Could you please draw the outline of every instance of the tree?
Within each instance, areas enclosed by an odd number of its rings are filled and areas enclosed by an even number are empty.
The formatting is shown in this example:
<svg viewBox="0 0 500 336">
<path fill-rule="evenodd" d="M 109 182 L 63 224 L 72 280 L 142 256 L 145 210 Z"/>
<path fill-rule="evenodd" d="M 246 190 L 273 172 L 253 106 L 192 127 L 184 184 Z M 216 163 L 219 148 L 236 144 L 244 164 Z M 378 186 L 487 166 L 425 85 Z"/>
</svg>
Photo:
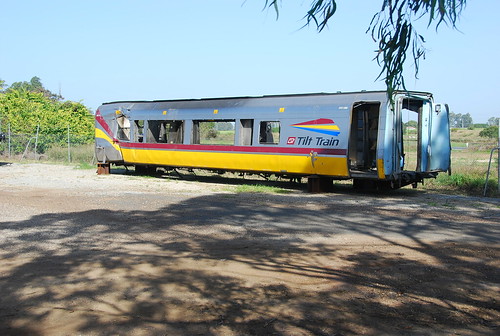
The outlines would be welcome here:
<svg viewBox="0 0 500 336">
<path fill-rule="evenodd" d="M 424 46 L 425 40 L 423 36 L 418 33 L 413 23 L 418 19 L 427 18 L 428 27 L 435 25 L 436 31 L 442 23 L 455 28 L 458 19 L 466 5 L 466 0 L 382 0 L 382 9 L 374 15 L 367 30 L 378 44 L 377 54 L 375 58 L 382 69 L 377 79 L 382 78 L 385 82 L 389 97 L 391 97 L 394 90 L 401 88 L 406 89 L 403 73 L 403 67 L 406 61 L 407 53 L 411 50 L 415 71 L 415 76 L 418 77 L 420 59 L 425 58 L 426 50 Z M 337 0 L 311 0 L 310 8 L 304 16 L 307 25 L 314 24 L 319 33 L 325 28 L 336 12 L 337 8 Z M 265 0 L 265 6 L 274 8 L 278 18 L 280 0 Z"/>
<path fill-rule="evenodd" d="M 60 95 L 52 92 L 44 87 L 39 77 L 35 76 L 28 82 L 25 81 L 21 82 L 15 82 L 9 87 L 7 91 L 12 90 L 22 90 L 41 93 L 46 97 L 53 100 L 61 100 L 64 98 Z"/>
<path fill-rule="evenodd" d="M 488 122 L 488 126 L 495 126 L 499 124 L 499 122 L 500 118 L 496 117 L 491 117 L 490 119 L 489 117 L 487 124 Z"/>
<path fill-rule="evenodd" d="M 470 114 L 469 113 L 465 114 L 459 114 L 461 113 L 456 114 L 452 112 L 451 111 L 449 115 L 450 127 L 459 128 L 467 128 L 471 126 L 473 126 L 473 120 Z"/>
<path fill-rule="evenodd" d="M 408 122 L 404 123 L 404 126 L 407 127 L 413 127 L 417 128 L 418 126 L 418 122 L 414 120 L 409 120 Z"/>
<path fill-rule="evenodd" d="M 463 115 L 462 116 L 462 128 L 467 128 L 473 126 L 473 120 L 470 114 L 468 113 Z"/>
<path fill-rule="evenodd" d="M 27 90 L 26 85 L 22 85 L 16 89 L 11 87 L 4 93 L 0 93 L 0 124 L 4 125 L 8 125 L 12 133 L 25 134 L 29 134 L 40 133 L 38 150 L 43 151 L 51 144 L 60 141 L 64 143 L 67 139 L 68 126 L 76 142 L 87 143 L 93 140 L 93 117 L 89 109 L 80 103 L 69 101 L 62 102 L 48 97 L 42 92 L 38 92 Z M 36 85 L 37 81 L 33 81 L 27 84 L 32 84 Z"/>
<path fill-rule="evenodd" d="M 450 127 L 453 127 L 456 128 L 461 126 L 457 126 L 460 124 L 461 117 L 461 114 L 457 114 L 453 112 L 450 112 L 449 115 L 449 121 Z"/>
</svg>

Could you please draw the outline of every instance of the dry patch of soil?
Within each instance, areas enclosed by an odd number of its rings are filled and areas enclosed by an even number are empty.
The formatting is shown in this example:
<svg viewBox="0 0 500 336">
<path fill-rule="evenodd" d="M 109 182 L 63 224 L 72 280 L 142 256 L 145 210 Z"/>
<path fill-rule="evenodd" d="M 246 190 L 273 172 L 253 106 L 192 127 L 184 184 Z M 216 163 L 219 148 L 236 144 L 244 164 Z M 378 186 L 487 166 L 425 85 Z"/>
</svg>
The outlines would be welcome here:
<svg viewBox="0 0 500 336">
<path fill-rule="evenodd" d="M 499 333 L 500 246 L 499 241 L 500 204 L 498 200 L 438 195 L 407 189 L 387 194 L 359 194 L 346 189 L 326 194 L 307 194 L 300 188 L 290 189 L 289 195 L 233 193 L 232 184 L 221 178 L 204 179 L 149 178 L 126 174 L 98 176 L 92 171 L 63 166 L 35 164 L 2 164 L 0 168 L 0 292 L 0 334 L 6 335 L 405 335 L 495 335 Z"/>
</svg>

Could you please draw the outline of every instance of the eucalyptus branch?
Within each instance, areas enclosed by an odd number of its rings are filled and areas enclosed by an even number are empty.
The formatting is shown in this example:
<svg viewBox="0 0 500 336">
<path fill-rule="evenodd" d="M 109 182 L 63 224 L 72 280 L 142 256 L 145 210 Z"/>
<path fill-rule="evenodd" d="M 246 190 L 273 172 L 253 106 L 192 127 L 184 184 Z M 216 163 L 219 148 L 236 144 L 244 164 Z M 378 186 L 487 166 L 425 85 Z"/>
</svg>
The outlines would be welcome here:
<svg viewBox="0 0 500 336">
<path fill-rule="evenodd" d="M 410 50 L 414 62 L 415 78 L 418 78 L 420 60 L 425 58 L 426 53 L 424 36 L 418 33 L 413 23 L 424 17 L 428 17 L 428 27 L 434 24 L 436 31 L 443 22 L 455 29 L 457 21 L 466 5 L 466 0 L 382 0 L 382 9 L 374 15 L 366 32 L 370 32 L 372 37 L 378 44 L 375 59 L 382 70 L 376 79 L 383 79 L 386 85 L 389 97 L 393 97 L 391 93 L 400 88 L 406 89 L 404 78 L 404 66 L 407 59 L 407 55 Z M 314 24 L 318 32 L 323 31 L 329 21 L 337 11 L 337 0 L 311 0 L 310 8 L 304 17 L 306 22 L 304 26 Z M 282 0 L 265 0 L 265 8 L 273 7 L 278 19 L 279 15 L 279 4 Z"/>
<path fill-rule="evenodd" d="M 400 88 L 406 89 L 403 71 L 409 49 L 411 50 L 412 56 L 414 62 L 415 78 L 418 78 L 420 60 L 425 57 L 426 53 L 424 37 L 418 33 L 415 27 L 412 23 L 425 16 L 429 15 L 428 27 L 436 22 L 436 31 L 442 22 L 455 28 L 457 21 L 466 4 L 466 0 L 384 0 L 381 11 L 374 15 L 367 32 L 371 32 L 372 38 L 377 42 L 379 47 L 375 58 L 382 69 L 377 79 L 383 78 L 386 85 L 389 97 L 393 97 L 391 93 Z"/>
</svg>

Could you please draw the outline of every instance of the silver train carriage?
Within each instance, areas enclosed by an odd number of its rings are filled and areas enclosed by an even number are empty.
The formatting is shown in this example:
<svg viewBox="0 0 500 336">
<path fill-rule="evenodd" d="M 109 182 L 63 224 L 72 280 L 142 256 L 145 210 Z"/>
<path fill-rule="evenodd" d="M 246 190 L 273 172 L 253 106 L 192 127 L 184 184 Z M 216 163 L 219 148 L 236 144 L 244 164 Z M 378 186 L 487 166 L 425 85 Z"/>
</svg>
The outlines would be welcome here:
<svg viewBox="0 0 500 336">
<path fill-rule="evenodd" d="M 448 105 L 434 103 L 432 93 L 400 91 L 394 93 L 392 104 L 385 91 L 328 93 L 202 99 L 147 101 L 125 101 L 105 103 L 96 111 L 95 142 L 99 173 L 109 173 L 110 164 L 134 165 L 138 171 L 159 167 L 174 168 L 178 167 L 267 174 L 291 177 L 307 177 L 311 189 L 327 189 L 333 179 L 353 179 L 354 186 L 365 187 L 398 188 L 410 184 L 415 185 L 450 169 L 450 138 Z M 403 120 L 415 120 L 411 124 Z"/>
</svg>

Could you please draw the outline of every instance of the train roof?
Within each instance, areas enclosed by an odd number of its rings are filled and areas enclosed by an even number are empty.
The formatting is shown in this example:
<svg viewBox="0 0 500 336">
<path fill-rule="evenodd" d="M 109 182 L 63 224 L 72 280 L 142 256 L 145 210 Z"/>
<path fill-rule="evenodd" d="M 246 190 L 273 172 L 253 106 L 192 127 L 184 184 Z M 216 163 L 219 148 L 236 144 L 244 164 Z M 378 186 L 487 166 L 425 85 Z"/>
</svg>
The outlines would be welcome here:
<svg viewBox="0 0 500 336">
<path fill-rule="evenodd" d="M 186 102 L 216 101 L 219 100 L 239 100 L 271 98 L 285 98 L 302 97 L 325 96 L 361 95 L 386 95 L 387 91 L 380 90 L 372 91 L 366 91 L 361 91 L 343 92 L 339 91 L 334 93 L 327 92 L 311 93 L 289 94 L 264 95 L 260 96 L 242 96 L 224 97 L 202 98 L 175 99 L 157 100 L 129 100 L 105 102 L 101 105 L 139 103 L 163 103 Z M 428 92 L 418 91 L 407 91 L 399 90 L 394 92 L 398 94 L 419 95 L 432 97 L 432 94 Z"/>
</svg>

